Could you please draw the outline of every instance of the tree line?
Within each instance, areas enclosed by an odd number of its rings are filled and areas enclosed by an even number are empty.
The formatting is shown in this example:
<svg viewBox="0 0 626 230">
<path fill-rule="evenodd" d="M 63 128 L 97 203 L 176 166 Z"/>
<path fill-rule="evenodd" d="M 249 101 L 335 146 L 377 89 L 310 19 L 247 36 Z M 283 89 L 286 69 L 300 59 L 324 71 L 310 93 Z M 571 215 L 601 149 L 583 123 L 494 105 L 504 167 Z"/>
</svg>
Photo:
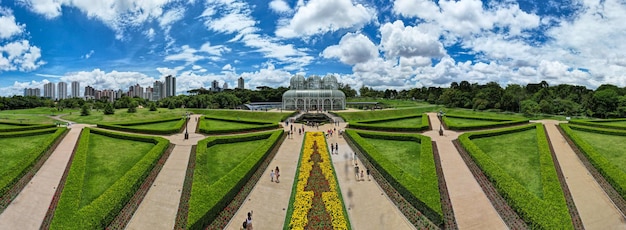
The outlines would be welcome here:
<svg viewBox="0 0 626 230">
<path fill-rule="evenodd" d="M 494 81 L 485 84 L 471 83 L 467 81 L 451 82 L 450 87 L 426 87 L 406 89 L 398 91 L 394 89 L 376 90 L 371 87 L 363 86 L 358 91 L 345 84 L 339 84 L 339 88 L 348 98 L 359 97 L 394 99 L 420 100 L 453 108 L 463 108 L 477 110 L 487 110 L 517 112 L 531 116 L 539 114 L 555 114 L 569 116 L 587 116 L 604 118 L 617 117 L 626 117 L 626 87 L 621 88 L 615 85 L 605 84 L 594 90 L 589 89 L 584 86 L 563 84 L 551 86 L 545 81 L 539 83 L 526 85 L 510 84 L 504 88 Z M 0 110 L 22 109 L 40 107 L 51 107 L 61 111 L 66 108 L 86 108 L 111 111 L 110 107 L 117 109 L 124 108 L 132 108 L 129 112 L 139 106 L 154 108 L 198 108 L 229 109 L 238 108 L 243 104 L 253 102 L 281 102 L 283 93 L 289 89 L 285 87 L 274 88 L 257 86 L 258 90 L 240 89 L 234 89 L 217 92 L 210 91 L 202 88 L 188 91 L 189 95 L 180 95 L 166 98 L 153 102 L 141 98 L 124 96 L 110 104 L 107 98 L 85 100 L 78 98 L 72 98 L 55 101 L 45 98 L 17 96 L 5 97 L 0 97 Z"/>
</svg>

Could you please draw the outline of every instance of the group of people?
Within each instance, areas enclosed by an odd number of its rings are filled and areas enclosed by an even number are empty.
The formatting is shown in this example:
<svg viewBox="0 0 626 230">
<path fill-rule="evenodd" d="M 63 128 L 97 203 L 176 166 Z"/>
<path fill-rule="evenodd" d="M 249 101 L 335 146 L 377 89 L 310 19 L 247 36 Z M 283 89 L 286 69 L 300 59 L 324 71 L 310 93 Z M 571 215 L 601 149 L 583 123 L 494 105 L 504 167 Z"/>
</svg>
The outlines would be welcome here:
<svg viewBox="0 0 626 230">
<path fill-rule="evenodd" d="M 276 167 L 273 171 L 272 169 L 270 173 L 271 178 L 271 182 L 274 182 L 279 183 L 279 179 L 280 173 L 279 168 L 277 165 Z"/>
<path fill-rule="evenodd" d="M 331 149 L 331 154 L 337 154 L 338 156 L 339 152 L 338 147 L 338 143 L 335 143 L 333 146 L 332 142 L 330 145 Z"/>
<path fill-rule="evenodd" d="M 252 222 L 252 215 L 253 211 L 251 211 L 247 213 L 247 217 L 244 221 L 242 225 L 242 228 L 239 229 L 243 230 L 245 229 L 247 230 L 251 230 L 253 229 Z"/>
<path fill-rule="evenodd" d="M 355 151 L 354 155 L 353 160 L 355 168 L 355 177 L 356 181 L 364 181 L 365 179 L 365 174 L 364 174 L 365 172 L 367 176 L 367 180 L 369 181 L 371 180 L 370 173 L 370 169 L 366 168 L 365 169 L 365 170 L 359 168 L 357 160 L 357 156 Z"/>
</svg>

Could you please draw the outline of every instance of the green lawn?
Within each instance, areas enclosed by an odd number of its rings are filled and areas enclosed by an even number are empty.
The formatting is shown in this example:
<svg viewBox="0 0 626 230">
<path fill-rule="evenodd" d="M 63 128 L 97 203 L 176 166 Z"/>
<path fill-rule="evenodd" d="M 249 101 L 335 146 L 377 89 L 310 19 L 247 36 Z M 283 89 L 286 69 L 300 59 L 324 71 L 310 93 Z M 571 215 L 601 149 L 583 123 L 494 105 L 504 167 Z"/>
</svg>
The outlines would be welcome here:
<svg viewBox="0 0 626 230">
<path fill-rule="evenodd" d="M 397 108 L 406 107 L 427 106 L 432 106 L 429 103 L 421 101 L 409 100 L 391 99 L 371 98 L 367 98 L 357 97 L 355 98 L 349 98 L 348 97 L 347 102 L 378 102 L 384 104 L 385 107 L 390 107 Z"/>
<path fill-rule="evenodd" d="M 446 117 L 448 120 L 452 122 L 458 126 L 473 125 L 483 125 L 497 123 L 499 122 L 497 121 L 482 120 L 476 119 L 466 118 L 448 117 Z"/>
<path fill-rule="evenodd" d="M 267 141 L 266 139 L 258 140 L 225 144 L 215 145 L 206 149 L 206 154 L 203 154 L 206 159 L 201 161 L 208 163 L 202 166 L 207 170 L 206 179 L 209 186 L 224 176 L 245 159 L 248 155 Z"/>
<path fill-rule="evenodd" d="M 269 122 L 279 122 L 283 120 L 292 113 L 288 111 L 278 112 L 253 111 L 245 110 L 222 110 L 214 109 L 216 110 L 200 109 L 190 109 L 195 113 L 208 115 L 206 116 L 210 117 L 214 117 L 232 119 L 237 119 L 254 121 Z"/>
<path fill-rule="evenodd" d="M 366 124 L 377 125 L 392 127 L 411 127 L 420 126 L 422 121 L 422 117 L 416 117 L 412 118 L 402 119 L 397 120 L 387 121 L 375 122 L 368 123 Z"/>
<path fill-rule="evenodd" d="M 602 122 L 598 122 L 596 123 L 611 125 L 626 126 L 626 120 L 623 120 L 619 121 L 610 121 Z M 592 120 L 591 122 L 593 122 Z"/>
<path fill-rule="evenodd" d="M 147 120 L 154 120 L 165 119 L 175 117 L 181 117 L 189 110 L 179 109 L 165 109 L 161 108 L 157 111 L 151 111 L 147 108 L 138 108 L 136 113 L 128 113 L 126 109 L 117 109 L 114 115 L 104 115 L 102 111 L 92 110 L 90 115 L 86 116 L 80 116 L 80 112 L 77 112 L 63 116 L 62 118 L 68 120 L 78 123 L 85 123 L 89 124 L 104 123 L 132 122 L 136 121 L 137 122 Z"/>
<path fill-rule="evenodd" d="M 18 164 L 23 163 L 24 160 L 32 156 L 28 154 L 40 154 L 32 151 L 45 143 L 43 142 L 50 137 L 51 133 L 49 134 L 45 134 L 30 136 L 23 137 L 5 138 L 0 138 L 0 157 L 2 163 L 0 163 L 0 176 L 4 177 L 10 169 Z M 0 185 L 0 189 L 3 185 Z"/>
<path fill-rule="evenodd" d="M 83 184 L 82 198 L 79 207 L 82 207 L 90 203 L 99 196 L 121 177 L 143 157 L 146 153 L 152 149 L 155 145 L 150 143 L 126 140 L 109 137 L 92 133 L 90 136 L 85 171 L 85 178 Z"/>
<path fill-rule="evenodd" d="M 370 120 L 379 120 L 389 118 L 401 117 L 405 116 L 414 115 L 419 115 L 426 112 L 430 112 L 439 111 L 440 106 L 436 106 L 432 105 L 434 106 L 430 106 L 407 108 L 396 109 L 382 110 L 371 111 L 349 112 L 337 112 L 337 114 L 343 117 L 347 122 Z"/>
<path fill-rule="evenodd" d="M 420 154 L 421 144 L 417 142 L 411 141 L 385 140 L 381 139 L 369 138 L 362 138 L 373 146 L 383 155 L 390 161 L 396 165 L 404 170 L 404 172 L 408 173 L 416 178 L 420 178 Z"/>
<path fill-rule="evenodd" d="M 578 130 L 573 130 L 576 135 L 577 135 L 587 143 L 591 145 L 597 152 L 618 168 L 626 173 L 626 155 L 624 149 L 626 149 L 626 137 L 622 136 L 612 135 L 603 134 Z"/>
<path fill-rule="evenodd" d="M 174 121 L 169 121 L 156 123 L 137 125 L 124 125 L 124 127 L 134 128 L 139 129 L 166 129 L 175 128 L 180 121 L 181 120 L 172 120 Z"/>
<path fill-rule="evenodd" d="M 20 127 L 22 126 L 8 124 L 4 124 L 0 123 L 0 128 L 13 128 Z"/>
<path fill-rule="evenodd" d="M 489 156 L 512 177 L 539 198 L 543 198 L 540 163 L 537 145 L 537 137 L 535 128 L 529 130 L 496 136 L 473 139 L 472 141 Z"/>
<path fill-rule="evenodd" d="M 251 124 L 236 122 L 232 122 L 219 120 L 207 119 L 203 119 L 201 123 L 201 128 L 204 128 L 209 130 L 224 129 L 232 129 L 232 130 L 248 128 L 258 127 L 260 125 Z"/>
</svg>

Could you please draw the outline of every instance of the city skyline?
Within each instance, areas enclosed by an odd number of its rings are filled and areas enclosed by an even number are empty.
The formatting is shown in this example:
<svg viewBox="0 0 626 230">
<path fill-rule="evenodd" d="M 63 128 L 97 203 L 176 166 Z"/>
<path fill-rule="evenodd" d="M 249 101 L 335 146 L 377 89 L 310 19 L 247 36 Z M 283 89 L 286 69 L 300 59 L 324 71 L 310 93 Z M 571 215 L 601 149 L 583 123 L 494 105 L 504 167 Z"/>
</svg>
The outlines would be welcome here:
<svg viewBox="0 0 626 230">
<path fill-rule="evenodd" d="M 369 0 L 274 0 L 263 2 L 240 0 L 129 0 L 122 4 L 111 1 L 95 4 L 85 0 L 66 1 L 48 0 L 0 1 L 0 96 L 20 94 L 24 88 L 41 88 L 48 83 L 77 81 L 100 88 L 122 88 L 135 83 L 147 85 L 168 75 L 177 76 L 177 93 L 206 86 L 217 80 L 235 86 L 239 77 L 244 77 L 249 88 L 261 86 L 279 87 L 288 85 L 288 79 L 295 74 L 324 76 L 328 74 L 336 75 L 339 82 L 357 89 L 364 85 L 376 89 L 405 89 L 425 86 L 444 87 L 453 82 L 467 81 L 482 84 L 493 81 L 501 85 L 537 83 L 544 80 L 553 84 L 582 85 L 592 89 L 602 84 L 626 85 L 626 57 L 619 51 L 626 50 L 626 23 L 626 3 L 618 0 L 593 1 L 467 0 L 392 0 L 388 2 Z"/>
</svg>

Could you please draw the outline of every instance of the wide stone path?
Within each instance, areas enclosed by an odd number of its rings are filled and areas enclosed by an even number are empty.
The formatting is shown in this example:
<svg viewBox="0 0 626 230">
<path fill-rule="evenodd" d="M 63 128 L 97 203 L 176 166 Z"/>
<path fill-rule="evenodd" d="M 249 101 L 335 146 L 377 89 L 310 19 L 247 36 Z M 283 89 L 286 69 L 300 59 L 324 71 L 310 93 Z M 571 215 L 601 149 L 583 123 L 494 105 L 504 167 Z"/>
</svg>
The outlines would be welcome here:
<svg viewBox="0 0 626 230">
<path fill-rule="evenodd" d="M 575 203 L 583 224 L 586 229 L 626 229 L 626 220 L 620 211 L 614 205 L 610 199 L 604 191 L 591 175 L 562 135 L 557 128 L 558 122 L 551 120 L 541 121 L 544 125 L 552 144 L 557 158 L 569 189 Z"/>
<path fill-rule="evenodd" d="M 26 186 L 5 210 L 0 216 L 0 229 L 18 229 L 22 230 L 35 229 L 39 229 L 44 218 L 68 163 L 74 148 L 78 140 L 82 128 L 89 125 L 71 125 L 69 131 L 40 169 Z"/>
<path fill-rule="evenodd" d="M 169 157 L 162 168 L 151 187 L 128 224 L 126 229 L 173 229 L 180 201 L 188 163 L 190 155 L 192 149 L 192 145 L 196 145 L 198 141 L 204 138 L 204 136 L 196 133 L 197 119 L 201 119 L 199 115 L 192 115 L 188 123 L 189 139 L 184 140 L 184 133 L 174 135 L 166 137 L 171 143 L 175 145 Z"/>
<path fill-rule="evenodd" d="M 446 182 L 456 221 L 459 229 L 506 229 L 508 228 L 499 215 L 489 200 L 463 160 L 452 141 L 458 138 L 460 133 L 452 131 L 446 130 L 443 136 L 439 135 L 438 131 L 441 124 L 436 113 L 428 113 L 433 130 L 422 134 L 428 136 L 435 142 L 438 149 L 441 161 L 441 165 Z"/>
</svg>

